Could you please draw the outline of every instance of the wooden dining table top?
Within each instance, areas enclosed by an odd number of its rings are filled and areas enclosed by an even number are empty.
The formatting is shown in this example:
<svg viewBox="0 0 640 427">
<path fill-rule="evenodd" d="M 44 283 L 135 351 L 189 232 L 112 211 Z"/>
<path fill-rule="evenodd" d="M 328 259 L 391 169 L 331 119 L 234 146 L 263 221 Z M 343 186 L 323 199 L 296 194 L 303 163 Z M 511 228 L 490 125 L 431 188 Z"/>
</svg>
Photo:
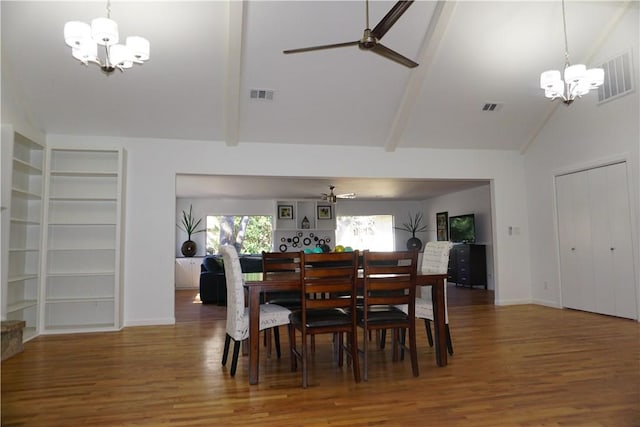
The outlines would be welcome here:
<svg viewBox="0 0 640 427">
<path fill-rule="evenodd" d="M 273 288 L 289 287 L 289 284 L 296 289 L 300 287 L 300 279 L 301 277 L 299 272 L 271 272 L 266 275 L 262 272 L 254 272 L 252 273 L 243 273 L 246 287 L 259 286 L 264 288 L 275 287 Z M 447 279 L 447 274 L 438 274 L 426 272 L 422 273 L 419 269 L 416 278 L 416 286 L 427 286 L 438 285 L 442 279 Z M 364 278 L 362 270 L 359 270 L 358 280 L 361 285 Z"/>
</svg>

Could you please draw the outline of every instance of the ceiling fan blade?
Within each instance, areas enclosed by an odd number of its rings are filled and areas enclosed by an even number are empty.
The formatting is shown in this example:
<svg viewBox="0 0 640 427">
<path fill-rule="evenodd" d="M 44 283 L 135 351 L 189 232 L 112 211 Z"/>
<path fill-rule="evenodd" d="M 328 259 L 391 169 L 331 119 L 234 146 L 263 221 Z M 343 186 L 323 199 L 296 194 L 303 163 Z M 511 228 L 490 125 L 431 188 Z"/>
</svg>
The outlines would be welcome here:
<svg viewBox="0 0 640 427">
<path fill-rule="evenodd" d="M 352 199 L 356 198 L 356 193 L 352 192 L 351 193 L 337 194 L 336 197 L 340 199 Z"/>
<path fill-rule="evenodd" d="M 345 47 L 349 46 L 358 45 L 359 41 L 352 41 L 354 42 L 349 42 L 317 46 L 302 48 L 286 50 L 283 51 L 284 54 L 289 54 L 306 52 L 311 51 L 321 50 L 334 48 Z"/>
<path fill-rule="evenodd" d="M 409 68 L 416 68 L 419 64 L 392 50 L 379 43 L 378 42 L 375 46 L 370 49 L 373 52 L 392 60 L 405 66 Z"/>
<path fill-rule="evenodd" d="M 413 0 L 407 1 L 398 1 L 391 9 L 382 19 L 371 32 L 379 41 L 410 6 L 413 2 Z"/>
</svg>

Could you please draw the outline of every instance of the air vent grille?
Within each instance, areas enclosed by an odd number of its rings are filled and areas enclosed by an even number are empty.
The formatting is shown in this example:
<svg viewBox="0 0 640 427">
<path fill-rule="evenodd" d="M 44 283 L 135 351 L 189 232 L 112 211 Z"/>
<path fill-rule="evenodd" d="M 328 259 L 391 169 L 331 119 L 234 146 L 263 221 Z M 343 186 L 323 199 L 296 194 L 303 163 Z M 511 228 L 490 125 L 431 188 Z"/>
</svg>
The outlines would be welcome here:
<svg viewBox="0 0 640 427">
<path fill-rule="evenodd" d="M 482 108 L 482 111 L 493 112 L 491 111 L 496 111 L 499 109 L 500 105 L 501 104 L 493 103 L 485 103 Z"/>
<path fill-rule="evenodd" d="M 604 84 L 598 88 L 598 99 L 599 103 L 607 102 L 616 99 L 633 91 L 633 69 L 632 64 L 631 51 L 629 51 L 598 66 L 604 69 Z"/>
<path fill-rule="evenodd" d="M 250 89 L 250 99 L 263 100 L 267 101 L 271 101 L 273 100 L 274 92 L 273 90 L 259 89 Z"/>
</svg>

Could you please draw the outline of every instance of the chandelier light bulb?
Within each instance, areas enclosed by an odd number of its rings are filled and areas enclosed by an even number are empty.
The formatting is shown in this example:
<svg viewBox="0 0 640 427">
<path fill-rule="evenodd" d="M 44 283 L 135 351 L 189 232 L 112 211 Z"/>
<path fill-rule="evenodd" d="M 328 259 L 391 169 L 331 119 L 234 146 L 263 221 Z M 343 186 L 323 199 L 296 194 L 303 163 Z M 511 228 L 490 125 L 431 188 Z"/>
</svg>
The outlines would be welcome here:
<svg viewBox="0 0 640 427">
<path fill-rule="evenodd" d="M 137 36 L 126 37 L 126 44 L 118 44 L 119 40 L 118 26 L 116 22 L 110 18 L 110 4 L 108 0 L 107 5 L 108 16 L 92 19 L 91 25 L 80 21 L 68 21 L 64 27 L 64 35 L 65 43 L 72 48 L 72 56 L 86 66 L 90 62 L 97 63 L 105 74 L 111 74 L 116 68 L 122 71 L 132 67 L 134 63 L 142 64 L 150 58 L 150 44 L 147 39 Z M 98 52 L 98 45 L 103 46 L 101 58 Z"/>
<path fill-rule="evenodd" d="M 600 68 L 595 68 L 587 70 L 586 79 L 589 83 L 591 89 L 596 88 L 600 86 L 604 83 L 604 69 Z"/>
<path fill-rule="evenodd" d="M 586 75 L 586 66 L 582 64 L 579 64 L 566 67 L 564 73 L 564 79 L 567 84 L 573 83 L 574 84 L 578 84 L 582 80 L 583 80 Z"/>
<path fill-rule="evenodd" d="M 149 41 L 143 37 L 135 36 L 131 36 L 126 38 L 126 45 L 131 51 L 135 59 L 135 61 L 140 63 L 149 59 L 150 47 Z"/>
<path fill-rule="evenodd" d="M 96 18 L 91 21 L 92 37 L 96 44 L 108 46 L 118 43 L 119 39 L 117 23 L 111 19 L 105 18 Z"/>
<path fill-rule="evenodd" d="M 86 43 L 87 40 L 91 39 L 91 27 L 87 24 L 83 22 L 77 21 L 70 21 L 65 24 L 64 31 L 64 36 L 66 44 L 73 48 L 77 48 L 81 46 L 81 44 Z"/>
<path fill-rule="evenodd" d="M 132 67 L 134 59 L 133 53 L 131 51 L 127 46 L 120 44 L 112 45 L 110 51 L 111 56 L 110 58 L 111 62 L 114 66 L 123 68 L 124 69 Z"/>
<path fill-rule="evenodd" d="M 97 44 L 93 43 L 83 43 L 80 47 L 72 49 L 72 56 L 80 61 L 86 65 L 90 62 L 96 62 L 98 53 L 97 48 Z"/>
</svg>

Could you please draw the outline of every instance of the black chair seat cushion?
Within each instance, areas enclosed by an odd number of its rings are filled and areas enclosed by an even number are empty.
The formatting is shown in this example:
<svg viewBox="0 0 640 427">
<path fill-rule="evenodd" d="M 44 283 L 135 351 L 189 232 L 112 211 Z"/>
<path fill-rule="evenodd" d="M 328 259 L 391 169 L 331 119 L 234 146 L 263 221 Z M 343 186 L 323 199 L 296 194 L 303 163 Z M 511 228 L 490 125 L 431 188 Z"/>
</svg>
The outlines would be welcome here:
<svg viewBox="0 0 640 427">
<path fill-rule="evenodd" d="M 300 292 L 295 292 L 284 291 L 280 292 L 270 292 L 268 295 L 268 302 L 271 303 L 280 305 L 290 309 L 292 311 L 301 309 L 301 296 Z"/>
<path fill-rule="evenodd" d="M 407 316 L 405 313 L 393 306 L 387 305 L 381 306 L 371 306 L 367 314 L 367 319 L 370 324 L 377 324 L 392 323 L 407 320 Z M 360 308 L 358 308 L 357 315 L 357 320 L 360 325 L 364 322 L 364 311 Z"/>
<path fill-rule="evenodd" d="M 348 325 L 351 323 L 351 317 L 342 310 L 338 309 L 316 309 L 312 310 L 307 310 L 306 315 L 306 328 L 322 327 Z M 293 311 L 289 316 L 290 322 L 294 325 L 302 325 L 302 311 Z"/>
</svg>

